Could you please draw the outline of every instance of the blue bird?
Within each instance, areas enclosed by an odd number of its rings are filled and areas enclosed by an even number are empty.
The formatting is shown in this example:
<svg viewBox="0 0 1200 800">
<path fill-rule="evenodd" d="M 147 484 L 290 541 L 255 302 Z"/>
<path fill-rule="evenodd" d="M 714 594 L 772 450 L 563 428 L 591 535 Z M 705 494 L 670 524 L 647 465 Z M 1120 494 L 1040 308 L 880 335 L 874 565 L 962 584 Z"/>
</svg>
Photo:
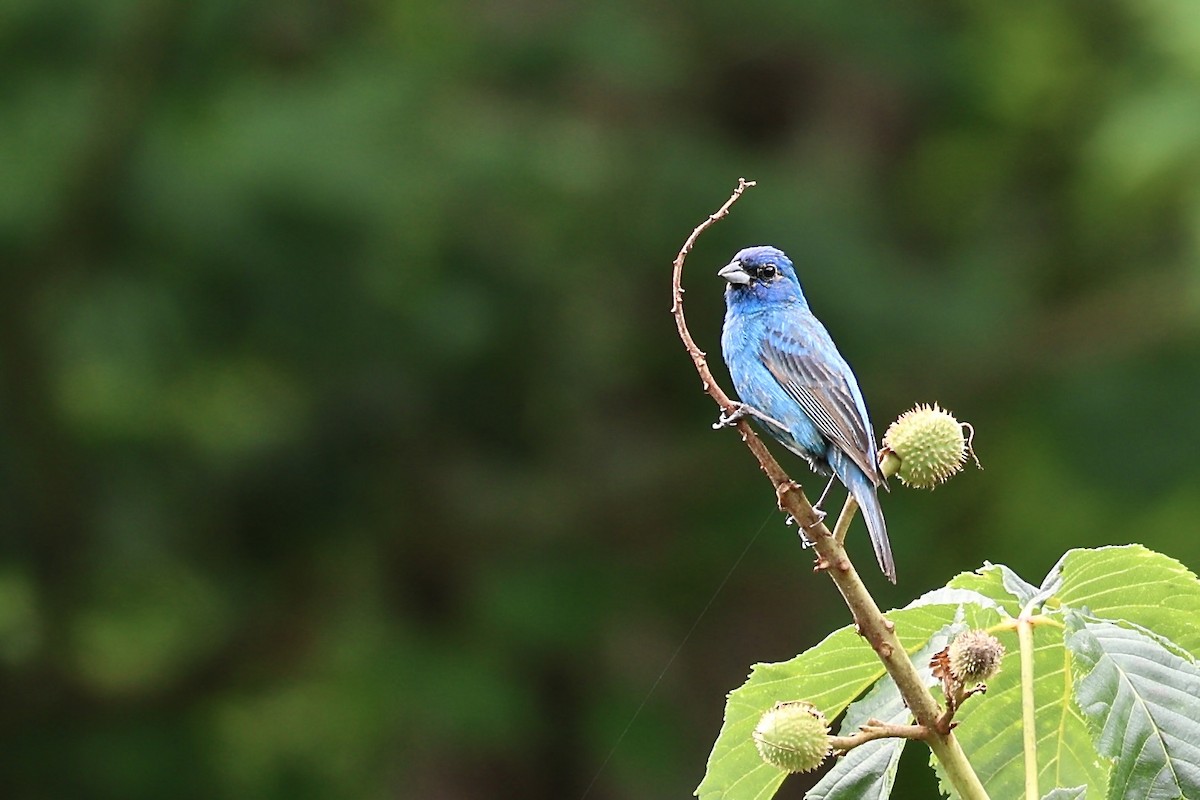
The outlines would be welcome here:
<svg viewBox="0 0 1200 800">
<path fill-rule="evenodd" d="M 835 477 L 845 485 L 861 508 L 880 568 L 893 584 L 896 580 L 895 566 L 876 488 L 885 484 L 877 464 L 875 438 L 863 397 L 854 375 L 825 328 L 810 311 L 791 261 L 781 250 L 767 246 L 744 248 L 717 274 L 728 282 L 725 293 L 726 313 L 722 337 L 723 354 L 742 405 L 734 415 L 721 417 L 723 425 L 747 415 L 790 450 L 806 459 L 814 472 L 831 478 L 815 507 L 819 508 Z"/>
</svg>

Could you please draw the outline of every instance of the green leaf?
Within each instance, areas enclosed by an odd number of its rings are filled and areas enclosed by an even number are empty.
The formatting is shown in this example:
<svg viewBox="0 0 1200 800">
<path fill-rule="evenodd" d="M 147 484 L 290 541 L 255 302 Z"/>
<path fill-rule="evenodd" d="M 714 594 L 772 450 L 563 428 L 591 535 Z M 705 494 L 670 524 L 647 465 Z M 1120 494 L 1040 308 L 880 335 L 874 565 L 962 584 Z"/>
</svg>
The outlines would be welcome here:
<svg viewBox="0 0 1200 800">
<path fill-rule="evenodd" d="M 998 572 L 1005 590 L 1015 597 L 1024 606 L 1039 593 L 1039 588 L 1025 581 L 1007 566 L 1000 564 L 989 564 L 985 568 Z"/>
<path fill-rule="evenodd" d="M 1078 786 L 1069 788 L 1057 788 L 1044 795 L 1043 800 L 1085 800 L 1087 787 L 1085 786 Z"/>
<path fill-rule="evenodd" d="M 972 590 L 952 587 L 948 586 L 928 592 L 910 603 L 906 608 L 913 608 L 928 605 L 974 605 L 998 610 L 1002 610 L 1002 604 L 988 596 Z"/>
<path fill-rule="evenodd" d="M 761 715 L 778 701 L 805 700 L 814 704 L 831 720 L 837 718 L 853 700 L 862 695 L 886 673 L 875 653 L 849 625 L 835 632 L 813 648 L 787 662 L 755 665 L 747 682 L 729 694 L 726 706 L 724 723 L 709 758 L 705 777 L 695 792 L 699 797 L 726 800 L 771 797 L 787 774 L 761 760 L 750 736 Z M 974 624 L 980 613 L 997 614 L 972 604 L 954 605 L 918 605 L 888 613 L 903 647 L 910 654 L 919 652 L 935 633 L 965 614 L 968 624 Z"/>
<path fill-rule="evenodd" d="M 1061 585 L 1054 597 L 1061 605 L 1086 611 L 1096 618 L 1132 622 L 1170 640 L 1200 659 L 1200 627 L 1195 623 L 1200 617 L 1200 582 L 1194 574 L 1176 560 L 1138 545 L 1069 550 L 1050 574 L 1061 574 Z"/>
<path fill-rule="evenodd" d="M 1019 588 L 1022 584 L 1030 589 L 1034 588 L 1018 578 L 1019 584 L 1013 580 L 1013 573 L 1006 567 L 988 564 L 974 572 L 960 574 L 947 583 L 947 589 L 967 590 L 987 598 L 1009 616 L 1014 617 L 1018 615 L 1024 602 L 1023 598 L 1030 594 L 1029 590 L 1024 590 L 1017 594 L 1009 588 Z"/>
<path fill-rule="evenodd" d="M 1072 676 L 1061 630 L 1051 625 L 1037 625 L 1033 630 L 1034 660 L 1034 694 L 1039 786 L 1065 786 L 1086 785 L 1091 796 L 1102 797 L 1108 787 L 1107 768 L 1095 754 L 1084 718 L 1072 701 Z M 997 798 L 1023 797 L 1025 766 L 1022 751 L 1022 711 L 1020 657 L 1015 630 L 1002 630 L 994 632 L 1007 649 L 999 673 L 987 682 L 988 690 L 984 696 L 969 698 L 955 717 L 959 723 L 954 732 L 990 796 Z"/>
<path fill-rule="evenodd" d="M 806 800 L 883 800 L 891 795 L 901 754 L 908 740 L 899 738 L 887 738 L 866 743 L 855 748 L 836 761 L 833 767 L 806 795 Z M 879 681 L 866 696 L 850 705 L 840 727 L 839 735 L 852 735 L 872 718 L 891 724 L 909 724 L 913 718 L 893 681 Z M 932 676 L 928 663 L 934 654 L 946 646 L 954 634 L 966 626 L 952 625 L 945 627 L 931 638 L 928 644 L 912 658 L 927 686 L 938 682 Z"/>
<path fill-rule="evenodd" d="M 1194 711 L 1200 692 L 1200 671 L 1195 662 L 1165 648 L 1161 643 L 1139 631 L 1068 610 L 1066 644 L 1073 655 L 1077 700 L 1089 720 L 1095 748 L 1101 755 L 1114 760 L 1109 797 L 1122 800 L 1171 800 L 1200 797 L 1200 724 Z"/>
</svg>

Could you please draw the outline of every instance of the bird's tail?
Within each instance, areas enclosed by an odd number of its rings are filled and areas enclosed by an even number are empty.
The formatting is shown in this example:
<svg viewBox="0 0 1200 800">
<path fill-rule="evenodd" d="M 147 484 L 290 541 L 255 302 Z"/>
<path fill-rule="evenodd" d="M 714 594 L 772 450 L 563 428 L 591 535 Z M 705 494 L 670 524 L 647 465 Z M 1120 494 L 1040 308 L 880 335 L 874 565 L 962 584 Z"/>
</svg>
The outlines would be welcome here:
<svg viewBox="0 0 1200 800">
<path fill-rule="evenodd" d="M 862 511 L 868 531 L 880 568 L 891 583 L 896 583 L 896 571 L 885 522 L 877 494 L 877 487 L 863 471 L 847 457 L 838 452 L 830 461 L 835 473 L 856 500 Z"/>
</svg>

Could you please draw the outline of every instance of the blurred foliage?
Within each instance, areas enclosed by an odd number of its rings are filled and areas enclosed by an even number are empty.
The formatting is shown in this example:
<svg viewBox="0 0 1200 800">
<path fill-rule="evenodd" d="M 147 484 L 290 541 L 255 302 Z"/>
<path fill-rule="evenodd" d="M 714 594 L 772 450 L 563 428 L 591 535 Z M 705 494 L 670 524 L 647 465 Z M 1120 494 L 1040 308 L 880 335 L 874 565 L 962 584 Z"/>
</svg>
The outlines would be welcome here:
<svg viewBox="0 0 1200 800">
<path fill-rule="evenodd" d="M 1196 398 L 1200 393 L 1200 12 L 1189 0 L 833 2 L 543 4 L 536 2 L 12 0 L 3 15 L 0 135 L 0 669 L 5 797 L 579 797 L 599 771 L 589 798 L 684 796 L 696 784 L 721 719 L 722 699 L 755 661 L 787 659 L 846 621 L 835 591 L 816 577 L 737 437 L 707 430 L 716 412 L 699 388 L 668 317 L 669 262 L 685 236 L 745 174 L 761 183 L 693 252 L 686 281 L 693 333 L 714 356 L 723 308 L 713 271 L 742 245 L 776 243 L 796 259 L 810 299 L 857 371 L 879 429 L 915 401 L 938 401 L 974 424 L 983 466 L 930 495 L 896 488 L 885 500 L 901 583 L 877 582 L 881 603 L 899 604 L 988 558 L 1039 575 L 1068 547 L 1139 540 L 1194 567 L 1200 560 Z M 896 796 L 929 796 L 931 785 L 902 784 Z"/>
</svg>

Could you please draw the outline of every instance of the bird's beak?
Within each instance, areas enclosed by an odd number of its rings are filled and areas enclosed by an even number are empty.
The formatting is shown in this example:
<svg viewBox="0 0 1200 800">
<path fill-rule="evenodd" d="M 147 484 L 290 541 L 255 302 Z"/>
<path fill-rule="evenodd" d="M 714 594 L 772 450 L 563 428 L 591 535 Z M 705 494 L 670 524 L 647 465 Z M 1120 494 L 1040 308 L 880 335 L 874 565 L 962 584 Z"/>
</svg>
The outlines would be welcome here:
<svg viewBox="0 0 1200 800">
<path fill-rule="evenodd" d="M 717 274 L 731 284 L 736 284 L 747 285 L 751 283 L 751 276 L 744 270 L 739 262 L 734 261 L 719 270 Z"/>
</svg>

